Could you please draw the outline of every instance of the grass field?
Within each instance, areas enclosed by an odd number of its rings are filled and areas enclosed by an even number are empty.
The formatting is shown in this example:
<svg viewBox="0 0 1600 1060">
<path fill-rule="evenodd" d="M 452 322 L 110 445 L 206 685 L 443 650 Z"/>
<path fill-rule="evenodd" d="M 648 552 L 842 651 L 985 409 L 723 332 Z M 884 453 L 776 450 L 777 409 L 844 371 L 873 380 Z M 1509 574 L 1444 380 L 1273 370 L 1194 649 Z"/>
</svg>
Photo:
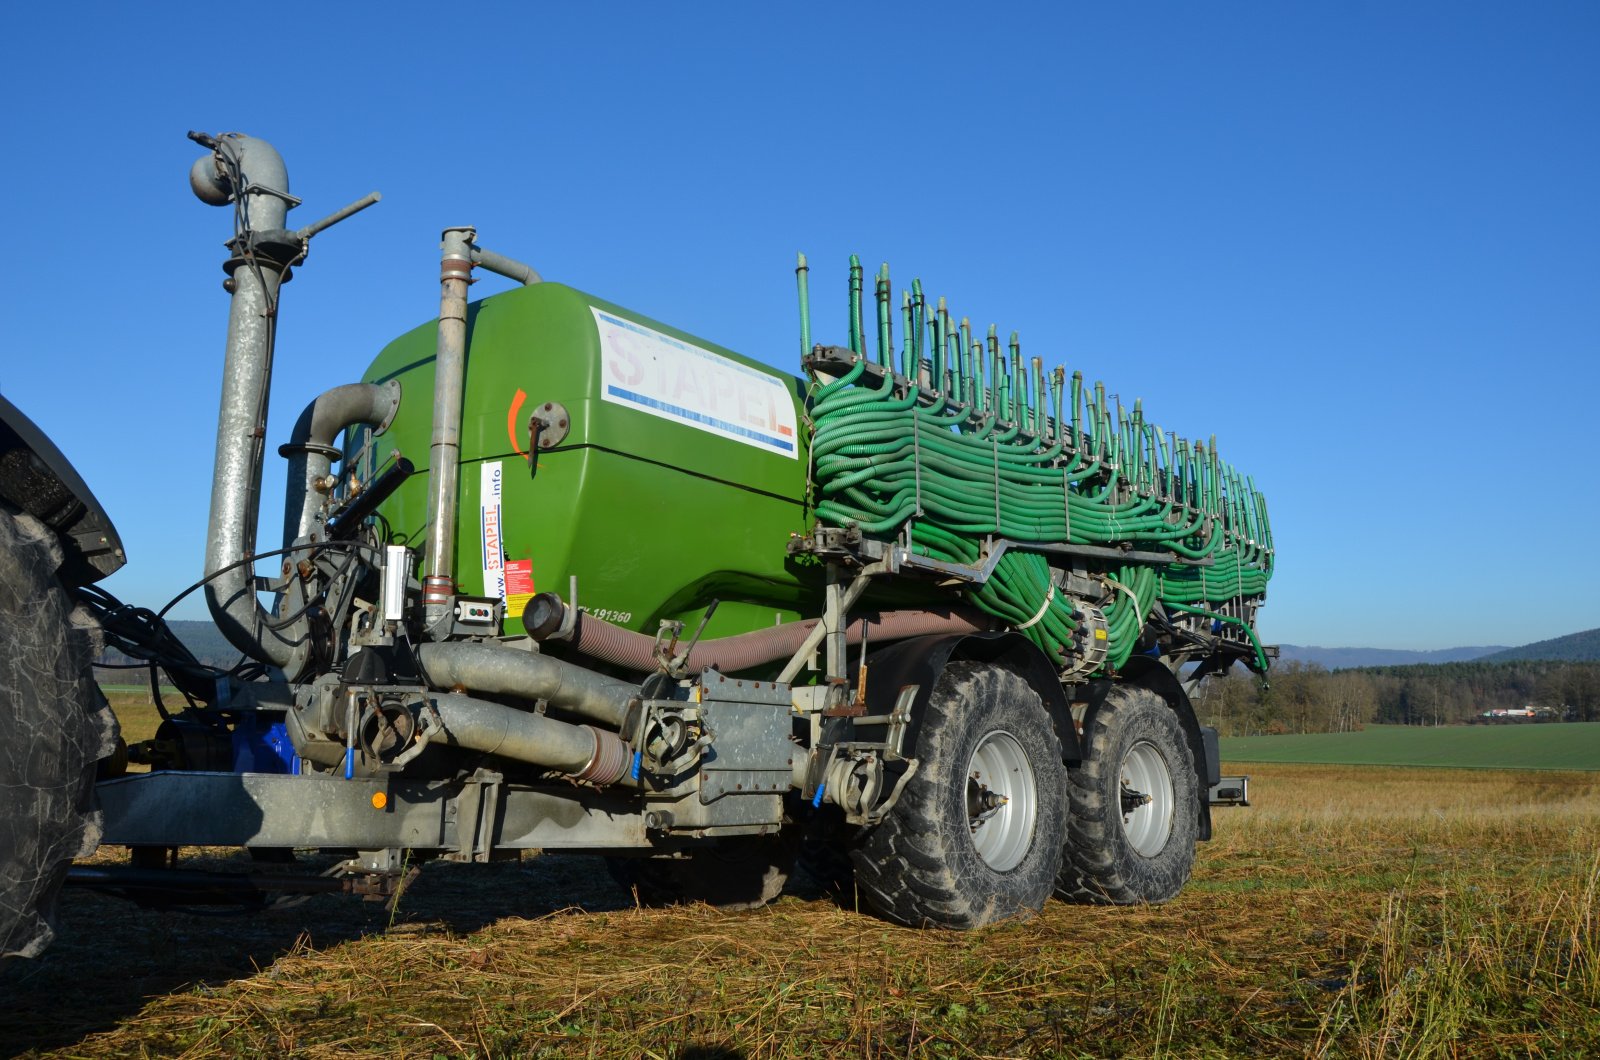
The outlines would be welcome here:
<svg viewBox="0 0 1600 1060">
<path fill-rule="evenodd" d="M 540 857 L 482 867 L 430 864 L 394 913 L 349 899 L 321 897 L 295 909 L 230 920 L 142 910 L 89 894 L 67 895 L 60 943 L 37 963 L 10 967 L 0 1001 L 0 1048 L 10 1053 L 95 1057 L 165 1055 L 661 1057 L 1246 1057 L 1598 1056 L 1600 1041 L 1600 774 L 1252 764 L 1254 808 L 1222 811 L 1186 892 L 1166 907 L 1111 909 L 1050 904 L 1039 918 L 964 935 L 897 929 L 827 900 L 802 884 L 764 912 L 726 916 L 704 908 L 638 911 L 591 857 Z"/>
<path fill-rule="evenodd" d="M 1434 727 L 1377 725 L 1352 733 L 1265 736 L 1222 739 L 1222 756 L 1238 762 L 1267 762 L 1509 769 L 1600 770 L 1600 723 L 1567 723 L 1559 724 L 1513 724 Z"/>
</svg>

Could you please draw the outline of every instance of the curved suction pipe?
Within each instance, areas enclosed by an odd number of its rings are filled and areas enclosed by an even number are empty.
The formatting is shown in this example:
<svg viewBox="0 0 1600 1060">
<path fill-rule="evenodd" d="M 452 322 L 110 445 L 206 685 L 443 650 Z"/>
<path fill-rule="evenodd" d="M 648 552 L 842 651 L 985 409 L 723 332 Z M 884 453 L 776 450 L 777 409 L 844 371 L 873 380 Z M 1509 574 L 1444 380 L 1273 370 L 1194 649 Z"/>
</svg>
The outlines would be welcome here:
<svg viewBox="0 0 1600 1060">
<path fill-rule="evenodd" d="M 333 461 L 344 454 L 333 444 L 341 432 L 355 424 L 373 424 L 377 434 L 385 431 L 399 408 L 401 397 L 400 382 L 393 380 L 383 384 L 358 383 L 335 387 L 318 396 L 304 410 L 292 430 L 289 442 L 279 447 L 279 454 L 289 460 L 285 501 L 283 538 L 285 547 L 305 537 L 319 536 L 319 515 L 325 504 L 332 484 L 328 479 Z"/>
</svg>

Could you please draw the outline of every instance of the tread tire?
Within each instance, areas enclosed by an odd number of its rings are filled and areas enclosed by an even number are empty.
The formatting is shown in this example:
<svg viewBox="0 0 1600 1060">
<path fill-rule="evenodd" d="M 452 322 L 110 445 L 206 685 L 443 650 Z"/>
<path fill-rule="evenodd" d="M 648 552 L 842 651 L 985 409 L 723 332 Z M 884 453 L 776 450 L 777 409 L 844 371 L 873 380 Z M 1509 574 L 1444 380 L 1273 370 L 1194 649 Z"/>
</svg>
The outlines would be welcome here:
<svg viewBox="0 0 1600 1060">
<path fill-rule="evenodd" d="M 915 752 L 921 765 L 886 818 L 851 847 L 857 892 L 881 917 L 908 926 L 970 930 L 1012 918 L 1031 916 L 1043 907 L 1057 878 L 1066 831 L 1066 780 L 1058 742 L 1041 698 L 1018 673 L 996 665 L 960 660 L 950 663 L 934 686 L 921 721 Z M 1010 869 L 998 872 L 978 853 L 968 812 L 968 770 L 976 750 L 991 733 L 1012 733 L 1032 770 L 1035 796 L 1032 831 L 1020 860 Z"/>
<path fill-rule="evenodd" d="M 92 800 L 96 763 L 115 752 L 118 731 L 116 720 L 93 678 L 92 664 L 99 650 L 99 629 L 87 609 L 76 606 L 56 577 L 63 555 L 53 532 L 39 520 L 0 503 L 0 956 L 37 957 L 54 939 L 54 906 L 70 860 L 93 853 L 101 835 L 100 815 Z"/>
<path fill-rule="evenodd" d="M 1067 844 L 1056 895 L 1067 901 L 1108 905 L 1160 904 L 1178 895 L 1192 872 L 1198 829 L 1198 792 L 1194 759 L 1177 714 L 1156 694 L 1142 687 L 1118 684 L 1089 719 L 1084 735 L 1086 756 L 1081 767 L 1068 770 L 1071 810 Z M 1136 744 L 1154 748 L 1164 761 L 1170 782 L 1171 829 L 1159 851 L 1147 856 L 1134 848 L 1120 811 L 1124 761 Z"/>
</svg>

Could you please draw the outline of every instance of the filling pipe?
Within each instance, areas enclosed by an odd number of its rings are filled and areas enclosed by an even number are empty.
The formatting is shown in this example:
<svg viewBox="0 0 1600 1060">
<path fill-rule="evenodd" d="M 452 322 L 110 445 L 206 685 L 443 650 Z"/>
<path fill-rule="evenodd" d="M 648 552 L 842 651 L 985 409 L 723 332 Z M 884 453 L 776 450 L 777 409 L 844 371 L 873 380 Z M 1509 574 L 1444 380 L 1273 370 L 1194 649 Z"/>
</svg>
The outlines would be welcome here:
<svg viewBox="0 0 1600 1060">
<path fill-rule="evenodd" d="M 426 553 L 429 573 L 423 582 L 425 623 L 430 628 L 449 615 L 456 586 L 454 576 L 459 459 L 467 328 L 467 297 L 473 265 L 471 250 L 476 231 L 468 226 L 443 230 L 441 244 L 441 296 L 436 353 L 432 434 L 429 459 L 430 483 Z"/>
<path fill-rule="evenodd" d="M 809 619 L 719 639 L 698 641 L 690 652 L 686 665 L 690 674 L 713 668 L 721 672 L 738 672 L 791 656 L 811 638 L 823 620 Z M 974 632 L 992 628 L 993 623 L 985 616 L 969 611 L 940 608 L 889 612 L 852 621 L 846 628 L 846 644 L 859 645 L 866 635 L 875 643 L 937 633 Z M 616 666 L 639 671 L 655 671 L 659 666 L 654 654 L 656 640 L 652 635 L 631 631 L 585 614 L 579 614 L 570 642 L 576 651 Z M 566 607 L 554 594 L 542 594 L 529 604 L 523 620 L 534 639 L 558 629 Z"/>
</svg>

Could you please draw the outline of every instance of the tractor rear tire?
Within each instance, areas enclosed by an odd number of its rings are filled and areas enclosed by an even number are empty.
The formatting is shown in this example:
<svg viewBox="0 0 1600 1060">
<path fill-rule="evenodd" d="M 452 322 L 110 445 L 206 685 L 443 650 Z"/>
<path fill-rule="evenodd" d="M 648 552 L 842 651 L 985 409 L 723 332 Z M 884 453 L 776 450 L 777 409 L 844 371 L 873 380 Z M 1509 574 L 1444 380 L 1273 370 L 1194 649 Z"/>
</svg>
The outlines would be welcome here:
<svg viewBox="0 0 1600 1060">
<path fill-rule="evenodd" d="M 1048 899 L 1058 875 L 1066 833 L 1066 783 L 1059 743 L 1040 696 L 1021 675 L 997 665 L 960 660 L 950 663 L 933 687 L 917 733 L 915 754 L 920 765 L 883 821 L 864 834 L 851 850 L 858 892 L 882 917 L 907 926 L 967 930 L 1036 913 Z"/>
<path fill-rule="evenodd" d="M 96 763 L 116 751 L 117 722 L 94 680 L 92 666 L 99 647 L 99 629 L 89 612 L 75 605 L 56 577 L 63 555 L 53 532 L 37 519 L 0 504 L 0 956 L 37 957 L 54 938 L 54 906 L 70 860 L 94 852 L 101 836 L 100 815 L 92 803 Z"/>
<path fill-rule="evenodd" d="M 1193 755 L 1177 715 L 1157 694 L 1141 687 L 1118 684 L 1088 720 L 1084 735 L 1086 756 L 1081 766 L 1068 771 L 1071 806 L 1069 836 L 1056 895 L 1068 901 L 1108 905 L 1158 904 L 1178 895 L 1192 872 L 1198 831 L 1198 783 Z"/>
</svg>

